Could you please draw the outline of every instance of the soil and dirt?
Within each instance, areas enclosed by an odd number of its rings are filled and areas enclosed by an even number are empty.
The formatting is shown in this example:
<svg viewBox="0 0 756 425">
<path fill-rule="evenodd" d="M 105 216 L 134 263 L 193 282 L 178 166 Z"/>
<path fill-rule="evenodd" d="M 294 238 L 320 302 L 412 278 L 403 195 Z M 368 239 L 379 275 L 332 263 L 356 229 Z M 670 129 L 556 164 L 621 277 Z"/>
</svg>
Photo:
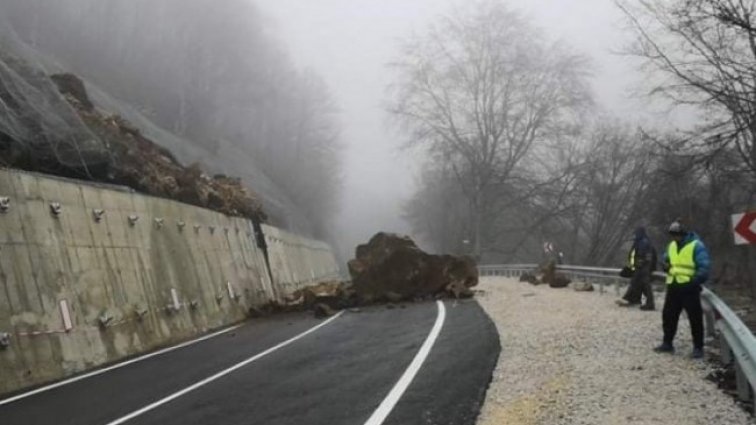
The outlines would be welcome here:
<svg viewBox="0 0 756 425">
<path fill-rule="evenodd" d="M 475 261 L 471 258 L 446 255 L 433 255 L 423 252 L 409 237 L 381 232 L 377 234 L 366 244 L 358 246 L 356 250 L 356 258 L 349 261 L 348 266 L 358 297 L 368 301 L 394 301 L 386 298 L 389 293 L 395 294 L 403 300 L 410 300 L 419 298 L 452 295 L 457 298 L 470 298 L 473 294 L 470 288 L 478 285 L 478 271 Z"/>
<path fill-rule="evenodd" d="M 210 177 L 203 173 L 199 165 L 183 166 L 170 153 L 142 135 L 139 129 L 120 117 L 95 108 L 82 81 L 74 74 L 60 74 L 49 76 L 31 62 L 14 53 L 14 48 L 0 49 L 0 100 L 7 108 L 0 118 L 0 165 L 66 177 L 71 177 L 127 186 L 144 193 L 177 200 L 212 209 L 228 214 L 261 220 L 265 217 L 259 198 L 245 189 L 238 179 L 222 176 Z"/>
<path fill-rule="evenodd" d="M 89 130 L 105 144 L 111 156 L 110 164 L 105 172 L 91 175 L 92 179 L 128 186 L 140 192 L 171 199 L 221 212 L 228 215 L 245 217 L 264 222 L 266 217 L 259 197 L 244 187 L 239 179 L 223 175 L 209 176 L 205 174 L 199 164 L 183 165 L 178 162 L 171 153 L 144 136 L 140 130 L 119 116 L 96 109 L 89 98 L 83 82 L 73 74 L 61 74 L 50 76 L 63 96 L 73 107 Z"/>
<path fill-rule="evenodd" d="M 415 302 L 443 298 L 469 298 L 474 295 L 472 288 L 478 284 L 478 267 L 471 258 L 445 255 L 433 255 L 423 252 L 409 237 L 386 233 L 377 233 L 368 243 L 357 247 L 355 258 L 348 263 L 352 281 L 332 281 L 324 282 L 295 291 L 282 302 L 274 302 L 250 311 L 251 316 L 260 316 L 278 312 L 313 311 L 317 317 L 330 316 L 343 309 L 352 309 L 375 304 L 384 304 L 389 308 L 401 307 L 407 302 Z"/>
<path fill-rule="evenodd" d="M 527 282 L 536 285 L 546 284 L 553 288 L 565 288 L 571 285 L 571 280 L 563 274 L 557 272 L 557 265 L 556 260 L 550 259 L 544 263 L 531 273 L 523 273 L 520 277 L 520 282 Z M 590 289 L 581 287 L 580 291 L 590 291 Z"/>
<path fill-rule="evenodd" d="M 72 177 L 99 172 L 107 168 L 110 161 L 106 146 L 95 138 L 60 94 L 52 80 L 40 69 L 21 57 L 9 45 L 15 44 L 11 38 L 0 37 L 0 104 L 4 108 L 0 118 L 0 165 Z"/>
</svg>

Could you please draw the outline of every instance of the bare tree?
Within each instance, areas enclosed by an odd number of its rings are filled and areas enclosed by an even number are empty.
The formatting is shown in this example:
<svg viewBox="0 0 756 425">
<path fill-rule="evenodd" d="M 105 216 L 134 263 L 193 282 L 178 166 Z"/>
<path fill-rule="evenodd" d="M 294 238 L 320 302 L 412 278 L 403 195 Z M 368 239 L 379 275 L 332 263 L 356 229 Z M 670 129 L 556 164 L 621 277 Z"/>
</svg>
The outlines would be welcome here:
<svg viewBox="0 0 756 425">
<path fill-rule="evenodd" d="M 576 200 L 580 218 L 578 228 L 582 234 L 582 263 L 587 264 L 608 265 L 613 261 L 624 242 L 629 240 L 633 229 L 644 220 L 651 181 L 650 176 L 654 168 L 652 147 L 639 132 L 632 132 L 618 123 L 598 124 L 593 131 L 584 156 L 585 160 L 578 179 L 579 195 Z"/>
<path fill-rule="evenodd" d="M 253 146 L 265 160 L 260 167 L 281 186 L 313 221 L 316 237 L 326 237 L 339 206 L 338 197 L 341 186 L 341 151 L 343 146 L 340 137 L 340 130 L 336 116 L 338 109 L 325 83 L 316 75 L 310 74 L 295 81 L 294 89 L 287 96 L 279 99 L 283 108 L 276 114 L 281 125 L 276 125 L 270 138 L 261 146 Z"/>
<path fill-rule="evenodd" d="M 410 136 L 409 144 L 426 146 L 436 161 L 445 162 L 453 170 L 470 210 L 475 254 L 481 255 L 485 214 L 491 202 L 487 195 L 491 188 L 505 186 L 518 166 L 537 144 L 559 132 L 579 108 L 591 100 L 586 82 L 588 61 L 580 55 L 572 54 L 562 44 L 550 44 L 543 40 L 540 33 L 520 16 L 497 1 L 486 1 L 439 19 L 424 35 L 407 40 L 399 60 L 393 65 L 399 79 L 393 87 L 389 110 Z"/>
<path fill-rule="evenodd" d="M 671 147 L 677 150 L 685 148 L 694 153 L 710 156 L 734 145 L 745 169 L 756 175 L 756 28 L 756 1 L 750 0 L 615 0 L 629 20 L 637 35 L 637 42 L 628 52 L 643 58 L 652 69 L 661 73 L 662 78 L 651 93 L 663 95 L 678 104 L 699 106 L 707 112 L 708 120 L 697 128 L 693 137 Z"/>
<path fill-rule="evenodd" d="M 404 206 L 404 217 L 411 225 L 415 234 L 434 251 L 439 253 L 470 254 L 471 245 L 469 240 L 470 230 L 468 204 L 458 201 L 463 197 L 457 177 L 451 169 L 444 164 L 437 164 L 431 163 L 426 165 L 418 182 L 418 190 L 414 195 Z"/>
<path fill-rule="evenodd" d="M 542 242 L 551 242 L 570 259 L 581 264 L 598 265 L 616 264 L 623 244 L 628 240 L 634 227 L 646 221 L 649 193 L 651 189 L 651 176 L 656 166 L 651 143 L 639 132 L 634 132 L 612 118 L 600 117 L 593 123 L 585 120 L 583 132 L 576 137 L 583 143 L 563 143 L 548 150 L 541 149 L 537 158 L 545 164 L 535 169 L 532 159 L 526 162 L 539 173 L 518 178 L 509 199 L 516 200 L 511 207 L 498 212 L 494 226 L 486 233 L 496 235 L 496 249 L 506 257 L 531 261 L 539 256 Z"/>
<path fill-rule="evenodd" d="M 659 224 L 678 215 L 686 217 L 710 245 L 714 260 L 714 281 L 750 282 L 750 294 L 756 294 L 756 282 L 752 277 L 756 268 L 753 247 L 736 247 L 732 244 L 730 214 L 753 206 L 756 175 L 756 0 L 614 0 L 626 15 L 637 36 L 637 42 L 629 52 L 645 60 L 658 83 L 651 93 L 665 96 L 677 105 L 693 105 L 705 112 L 705 119 L 688 137 L 663 143 L 668 153 L 655 176 L 656 185 L 665 194 L 653 200 L 652 220 Z"/>
</svg>

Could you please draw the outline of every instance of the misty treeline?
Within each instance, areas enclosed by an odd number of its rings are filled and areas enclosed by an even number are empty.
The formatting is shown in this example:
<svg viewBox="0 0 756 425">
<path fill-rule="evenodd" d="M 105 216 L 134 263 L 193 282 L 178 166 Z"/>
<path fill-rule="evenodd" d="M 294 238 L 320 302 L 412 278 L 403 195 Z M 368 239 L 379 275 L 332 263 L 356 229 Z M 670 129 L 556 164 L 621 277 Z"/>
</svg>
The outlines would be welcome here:
<svg viewBox="0 0 756 425">
<path fill-rule="evenodd" d="M 638 40 L 625 53 L 641 58 L 654 85 L 649 93 L 675 105 L 698 108 L 704 118 L 689 133 L 657 127 L 651 129 L 604 113 L 592 100 L 590 59 L 574 52 L 566 42 L 550 42 L 544 31 L 499 1 L 485 1 L 442 17 L 427 31 L 404 42 L 404 50 L 393 65 L 397 78 L 391 89 L 389 110 L 408 136 L 408 145 L 428 153 L 418 190 L 406 206 L 406 215 L 415 229 L 435 250 L 477 255 L 482 263 L 534 262 L 544 259 L 543 242 L 551 242 L 569 264 L 622 266 L 635 226 L 647 226 L 657 247 L 663 250 L 667 242 L 666 229 L 671 221 L 681 216 L 702 236 L 715 255 L 715 279 L 742 282 L 756 274 L 754 249 L 734 246 L 729 215 L 754 207 L 756 190 L 756 38 L 754 1 L 712 0 L 641 1 L 629 0 L 618 2 Z"/>
<path fill-rule="evenodd" d="M 314 222 L 318 236 L 322 235 L 336 210 L 340 171 L 339 132 L 335 105 L 323 81 L 317 75 L 296 69 L 281 44 L 272 34 L 271 26 L 250 0 L 162 0 L 158 1 L 136 0 L 0 0 L 2 12 L 25 42 L 55 58 L 66 68 L 132 105 L 161 126 L 212 151 L 221 140 L 250 151 L 257 160 L 252 166 L 262 169 Z"/>
</svg>

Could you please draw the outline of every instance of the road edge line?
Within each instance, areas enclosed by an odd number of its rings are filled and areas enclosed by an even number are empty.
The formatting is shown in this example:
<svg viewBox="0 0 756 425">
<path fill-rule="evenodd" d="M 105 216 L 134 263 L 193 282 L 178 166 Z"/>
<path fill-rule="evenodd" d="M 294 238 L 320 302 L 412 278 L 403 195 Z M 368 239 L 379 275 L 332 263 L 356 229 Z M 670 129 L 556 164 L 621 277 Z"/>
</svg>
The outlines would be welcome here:
<svg viewBox="0 0 756 425">
<path fill-rule="evenodd" d="M 35 389 L 6 399 L 0 400 L 0 406 L 6 405 L 20 400 L 35 395 L 57 388 L 102 374 L 154 357 L 183 348 L 190 346 L 235 330 L 242 326 L 242 323 L 205 336 L 147 354 L 119 363 L 100 369 Z"/>
<path fill-rule="evenodd" d="M 106 425 L 119 425 L 157 408 L 178 398 L 199 388 L 223 377 L 257 360 L 282 348 L 310 334 L 327 325 L 342 315 L 342 311 L 323 322 L 295 336 L 251 357 L 209 377 L 197 382 L 194 384 L 148 405 L 113 421 L 107 423 Z"/>
<path fill-rule="evenodd" d="M 385 420 L 392 411 L 416 376 L 426 360 L 438 337 L 442 329 L 446 316 L 446 310 L 443 302 L 437 300 L 438 312 L 436 320 L 431 330 L 422 346 L 402 376 L 379 406 L 365 423 L 365 425 L 382 425 Z"/>
</svg>

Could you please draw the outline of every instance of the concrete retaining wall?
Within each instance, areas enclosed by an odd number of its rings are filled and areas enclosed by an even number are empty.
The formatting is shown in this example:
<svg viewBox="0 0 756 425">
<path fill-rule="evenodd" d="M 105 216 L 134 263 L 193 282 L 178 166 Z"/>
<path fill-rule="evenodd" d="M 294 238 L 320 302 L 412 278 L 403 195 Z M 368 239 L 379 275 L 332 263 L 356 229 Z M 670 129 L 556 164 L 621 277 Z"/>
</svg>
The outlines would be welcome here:
<svg viewBox="0 0 756 425">
<path fill-rule="evenodd" d="M 276 284 L 276 298 L 280 300 L 284 296 L 300 288 L 330 279 L 339 279 L 339 271 L 337 262 L 330 246 L 322 241 L 304 239 L 286 231 L 271 226 L 263 225 L 262 227 L 268 249 L 269 259 L 273 280 Z"/>
<path fill-rule="evenodd" d="M 0 214 L 0 333 L 10 333 L 10 346 L 0 350 L 0 394 L 56 379 L 186 339 L 244 319 L 249 307 L 277 299 L 305 284 L 337 277 L 338 267 L 329 246 L 263 225 L 270 253 L 271 274 L 267 271 L 263 251 L 257 246 L 252 222 L 176 202 L 110 188 L 16 171 L 0 170 L 0 196 L 9 198 L 8 210 Z M 100 221 L 95 219 L 95 210 L 103 210 Z M 54 203 L 60 203 L 59 215 L 54 212 Z"/>
</svg>

